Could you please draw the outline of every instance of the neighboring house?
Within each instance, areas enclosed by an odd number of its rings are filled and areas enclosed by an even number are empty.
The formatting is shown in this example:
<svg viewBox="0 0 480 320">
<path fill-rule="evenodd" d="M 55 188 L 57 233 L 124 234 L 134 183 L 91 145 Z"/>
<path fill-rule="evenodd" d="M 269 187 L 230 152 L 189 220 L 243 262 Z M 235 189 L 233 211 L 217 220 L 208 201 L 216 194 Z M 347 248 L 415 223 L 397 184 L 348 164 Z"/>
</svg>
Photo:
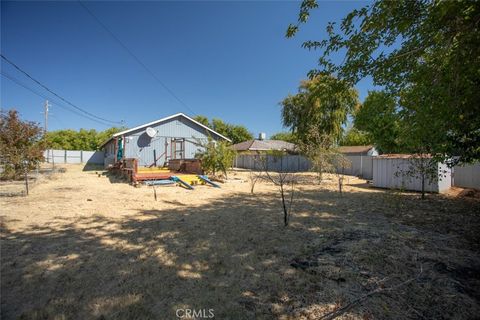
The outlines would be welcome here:
<svg viewBox="0 0 480 320">
<path fill-rule="evenodd" d="M 232 147 L 238 154 L 234 163 L 234 167 L 257 170 L 286 171 L 306 171 L 309 169 L 310 165 L 309 161 L 303 156 L 298 154 L 298 150 L 295 144 L 279 140 L 264 140 L 265 134 L 261 133 L 258 139 L 245 141 L 234 145 Z M 269 151 L 282 151 L 288 153 L 280 158 L 268 154 Z M 259 161 L 258 154 L 265 156 L 262 162 Z"/>
<path fill-rule="evenodd" d="M 182 113 L 178 113 L 173 115 L 148 123 L 114 134 L 111 138 L 102 144 L 100 148 L 105 151 L 105 166 L 110 165 L 121 159 L 130 158 L 134 158 L 138 159 L 138 165 L 143 166 L 150 166 L 154 164 L 161 166 L 168 162 L 171 159 L 192 159 L 198 151 L 202 149 L 202 144 L 206 143 L 209 137 L 216 141 L 224 140 L 231 141 L 228 138 L 189 117 Z"/>
<path fill-rule="evenodd" d="M 297 149 L 295 144 L 279 140 L 266 140 L 262 138 L 264 136 L 260 133 L 260 139 L 249 140 L 233 145 L 232 148 L 241 154 L 242 153 L 263 152 L 276 150 L 281 151 L 285 151 L 289 153 L 293 153 L 297 151 Z"/>
<path fill-rule="evenodd" d="M 371 145 L 366 145 L 368 146 L 342 146 L 338 148 L 339 152 L 348 156 L 361 156 L 359 155 L 366 156 L 378 156 L 378 152 L 375 148 L 375 147 Z"/>
</svg>

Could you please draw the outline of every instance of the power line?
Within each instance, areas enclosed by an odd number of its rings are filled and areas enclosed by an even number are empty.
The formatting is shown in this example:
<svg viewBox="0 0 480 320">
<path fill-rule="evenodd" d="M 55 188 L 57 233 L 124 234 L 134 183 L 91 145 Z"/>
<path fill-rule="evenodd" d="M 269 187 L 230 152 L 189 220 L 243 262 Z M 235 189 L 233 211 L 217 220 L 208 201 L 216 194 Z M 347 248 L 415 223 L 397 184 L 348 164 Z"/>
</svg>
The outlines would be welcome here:
<svg viewBox="0 0 480 320">
<path fill-rule="evenodd" d="M 194 114 L 192 115 L 196 115 L 196 113 L 181 99 L 158 77 L 127 47 L 100 19 L 84 4 L 79 0 L 78 2 L 94 19 L 122 48 L 148 73 L 174 98 L 182 105 L 188 110 Z"/>
<path fill-rule="evenodd" d="M 40 97 L 51 100 L 51 98 L 29 87 L 17 79 L 6 73 L 2 71 L 1 75 L 20 86 Z M 57 102 L 53 102 L 52 104 L 71 112 L 77 115 L 97 123 L 103 125 L 107 127 L 111 127 L 111 124 L 105 123 L 94 118 L 92 118 L 84 114 L 80 113 L 73 109 L 62 104 Z"/>
<path fill-rule="evenodd" d="M 69 105 L 82 112 L 92 117 L 109 123 L 118 124 L 123 124 L 123 122 L 119 121 L 114 121 L 103 118 L 95 115 L 75 105 L 69 101 L 53 91 L 39 81 L 34 78 L 28 73 L 21 68 L 16 64 L 7 58 L 7 57 L 0 53 L 1 58 L 2 58 L 16 69 L 32 80 L 37 84 L 58 98 Z"/>
<path fill-rule="evenodd" d="M 109 127 L 111 127 L 111 124 L 106 123 L 96 119 L 84 114 L 80 113 L 75 110 L 56 101 L 55 100 L 52 104 L 75 114 L 79 116 L 87 119 L 102 125 Z M 45 98 L 43 99 L 48 99 L 53 100 L 51 98 L 29 87 L 17 79 L 6 73 L 2 71 L 1 75 L 20 86 L 40 97 Z"/>
</svg>

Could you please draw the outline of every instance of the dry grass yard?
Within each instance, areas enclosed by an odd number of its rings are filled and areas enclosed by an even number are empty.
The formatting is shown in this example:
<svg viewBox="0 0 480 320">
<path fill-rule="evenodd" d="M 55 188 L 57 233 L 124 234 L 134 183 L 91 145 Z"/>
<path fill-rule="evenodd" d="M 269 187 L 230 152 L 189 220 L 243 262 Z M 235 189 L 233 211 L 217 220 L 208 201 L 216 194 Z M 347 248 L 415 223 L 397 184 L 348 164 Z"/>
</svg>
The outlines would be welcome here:
<svg viewBox="0 0 480 320">
<path fill-rule="evenodd" d="M 157 187 L 158 201 L 154 200 L 152 187 L 135 188 L 105 175 L 98 176 L 94 171 L 82 171 L 82 166 L 70 165 L 66 170 L 36 185 L 28 197 L 0 198 L 1 214 L 1 319 L 176 319 L 176 309 L 214 309 L 215 319 L 319 319 L 326 314 L 326 318 L 353 319 L 474 319 L 480 314 L 480 200 L 471 197 L 430 195 L 422 202 L 417 195 L 369 188 L 361 179 L 349 178 L 342 198 L 336 191 L 336 180 L 332 179 L 322 186 L 317 185 L 312 174 L 302 174 L 304 182 L 298 186 L 290 227 L 282 226 L 282 210 L 276 189 L 271 183 L 259 182 L 251 196 L 249 183 L 227 183 L 219 189 L 201 185 L 192 192 L 179 187 Z M 247 178 L 247 172 L 233 172 L 231 176 Z"/>
</svg>

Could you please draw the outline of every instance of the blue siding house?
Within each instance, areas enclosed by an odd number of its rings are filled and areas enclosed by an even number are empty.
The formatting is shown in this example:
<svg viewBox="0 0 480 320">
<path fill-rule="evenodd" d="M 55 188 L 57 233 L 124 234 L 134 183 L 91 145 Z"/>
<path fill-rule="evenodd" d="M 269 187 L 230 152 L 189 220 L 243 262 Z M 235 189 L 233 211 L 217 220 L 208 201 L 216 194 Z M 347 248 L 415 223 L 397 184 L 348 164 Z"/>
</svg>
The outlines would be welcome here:
<svg viewBox="0 0 480 320">
<path fill-rule="evenodd" d="M 105 159 L 104 163 L 106 167 L 123 158 L 134 158 L 138 159 L 138 165 L 143 166 L 148 166 L 155 165 L 162 166 L 171 159 L 192 159 L 198 151 L 202 149 L 201 144 L 207 142 L 209 137 L 216 141 L 224 140 L 229 141 L 231 140 L 224 136 L 182 113 L 178 113 L 173 115 L 148 123 L 114 134 L 109 140 L 103 143 L 101 147 L 105 152 Z"/>
</svg>

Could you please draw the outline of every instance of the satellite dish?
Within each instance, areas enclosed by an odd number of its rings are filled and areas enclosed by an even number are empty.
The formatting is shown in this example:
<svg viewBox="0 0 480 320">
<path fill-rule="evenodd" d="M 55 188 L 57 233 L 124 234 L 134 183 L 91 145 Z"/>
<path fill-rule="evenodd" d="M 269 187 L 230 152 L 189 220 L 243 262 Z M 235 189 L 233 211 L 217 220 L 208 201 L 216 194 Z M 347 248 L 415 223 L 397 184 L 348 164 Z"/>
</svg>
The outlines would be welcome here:
<svg viewBox="0 0 480 320">
<path fill-rule="evenodd" d="M 157 131 L 153 128 L 149 127 L 146 130 L 146 134 L 151 138 L 152 138 L 156 135 Z"/>
</svg>

